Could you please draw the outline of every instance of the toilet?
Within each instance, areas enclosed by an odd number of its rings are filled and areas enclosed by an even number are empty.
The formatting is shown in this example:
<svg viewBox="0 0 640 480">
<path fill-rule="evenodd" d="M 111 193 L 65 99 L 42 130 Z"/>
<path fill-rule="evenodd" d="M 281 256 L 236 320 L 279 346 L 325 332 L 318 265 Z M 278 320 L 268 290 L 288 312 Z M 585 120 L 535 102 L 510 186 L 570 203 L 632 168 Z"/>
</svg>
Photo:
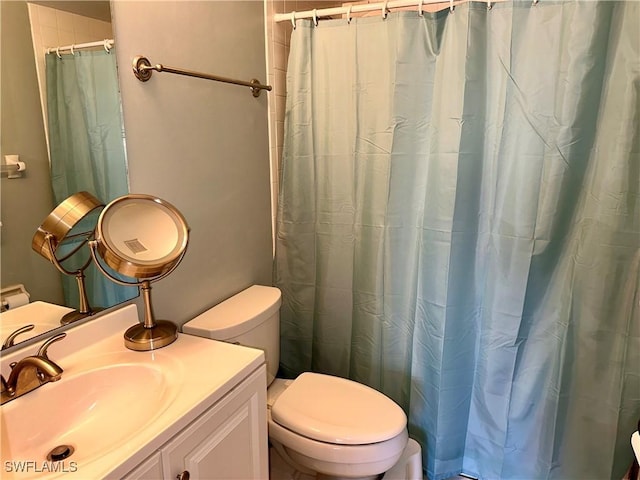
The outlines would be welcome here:
<svg viewBox="0 0 640 480">
<path fill-rule="evenodd" d="M 420 446 L 408 437 L 406 415 L 396 403 L 381 393 L 369 387 L 347 379 L 324 374 L 305 372 L 292 380 L 276 379 L 279 362 L 279 314 L 281 302 L 281 291 L 274 287 L 254 285 L 215 306 L 183 325 L 182 329 L 184 333 L 262 349 L 265 353 L 267 367 L 268 427 L 270 443 L 284 461 L 299 473 L 313 476 L 319 479 L 359 479 L 422 480 Z"/>
</svg>

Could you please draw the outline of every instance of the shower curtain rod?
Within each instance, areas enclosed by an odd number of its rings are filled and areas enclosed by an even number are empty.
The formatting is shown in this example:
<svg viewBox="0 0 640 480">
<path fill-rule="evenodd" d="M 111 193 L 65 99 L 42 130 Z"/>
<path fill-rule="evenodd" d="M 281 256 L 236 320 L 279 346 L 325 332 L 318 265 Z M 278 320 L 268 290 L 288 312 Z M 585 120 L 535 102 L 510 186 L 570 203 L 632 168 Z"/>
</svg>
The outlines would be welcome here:
<svg viewBox="0 0 640 480">
<path fill-rule="evenodd" d="M 436 4 L 448 5 L 452 11 L 457 4 L 463 3 L 468 0 L 389 0 L 384 2 L 361 4 L 357 4 L 345 6 L 310 10 L 298 12 L 280 13 L 274 15 L 274 21 L 279 22 L 290 21 L 295 24 L 295 19 L 312 18 L 316 21 L 321 17 L 337 15 L 347 15 L 350 19 L 352 13 L 357 13 L 375 11 L 379 11 L 384 18 L 391 8 L 417 7 L 420 12 L 423 5 Z M 486 1 L 488 8 L 496 1 L 503 1 L 501 0 L 479 0 Z M 536 4 L 538 0 L 532 0 Z"/>
<path fill-rule="evenodd" d="M 104 40 L 92 42 L 76 44 L 54 47 L 48 47 L 46 50 L 46 54 L 55 53 L 59 56 L 62 51 L 69 51 L 73 54 L 76 49 L 81 49 L 95 47 L 103 47 L 108 53 L 115 43 L 114 39 L 104 39 Z"/>
</svg>

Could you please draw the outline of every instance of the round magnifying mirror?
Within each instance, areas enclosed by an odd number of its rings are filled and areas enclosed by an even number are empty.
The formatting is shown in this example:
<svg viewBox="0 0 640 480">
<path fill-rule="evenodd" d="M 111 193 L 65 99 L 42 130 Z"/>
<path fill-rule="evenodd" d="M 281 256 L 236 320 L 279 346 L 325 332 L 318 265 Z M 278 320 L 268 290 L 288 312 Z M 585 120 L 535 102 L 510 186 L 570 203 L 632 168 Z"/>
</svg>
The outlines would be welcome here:
<svg viewBox="0 0 640 480">
<path fill-rule="evenodd" d="M 152 196 L 139 194 L 133 194 L 114 200 L 103 210 L 98 223 L 96 234 L 99 254 L 112 269 L 126 276 L 142 279 L 154 278 L 168 272 L 180 259 L 187 245 L 188 235 L 188 227 L 185 220 L 178 210 L 167 202 Z"/>
<path fill-rule="evenodd" d="M 92 233 L 95 226 L 97 216 L 100 208 L 104 206 L 100 201 L 88 192 L 78 192 L 67 198 L 48 215 L 36 232 L 32 240 L 32 249 L 52 262 L 59 260 L 56 256 L 57 247 L 66 240 L 75 237 L 84 235 L 85 239 Z"/>
<path fill-rule="evenodd" d="M 90 238 L 95 228 L 100 210 L 104 205 L 90 193 L 83 191 L 69 196 L 48 215 L 32 237 L 32 249 L 51 262 L 61 273 L 75 277 L 78 290 L 79 305 L 78 309 L 63 316 L 59 322 L 64 325 L 91 315 L 103 309 L 90 307 L 86 289 L 84 272 L 91 262 L 91 258 L 77 254 Z"/>
<path fill-rule="evenodd" d="M 130 194 L 112 201 L 102 211 L 99 217 L 94 240 L 89 242 L 94 260 L 101 272 L 116 283 L 139 286 L 144 303 L 144 322 L 130 327 L 125 333 L 125 345 L 132 350 L 145 351 L 161 348 L 173 342 L 177 337 L 177 326 L 171 322 L 164 320 L 155 320 L 151 300 L 151 283 L 165 277 L 177 267 L 185 254 L 188 242 L 189 229 L 185 219 L 173 205 L 159 198 L 143 194 Z M 108 267 L 122 275 L 139 279 L 137 283 L 125 282 L 116 278 L 101 265 L 98 255 Z"/>
</svg>

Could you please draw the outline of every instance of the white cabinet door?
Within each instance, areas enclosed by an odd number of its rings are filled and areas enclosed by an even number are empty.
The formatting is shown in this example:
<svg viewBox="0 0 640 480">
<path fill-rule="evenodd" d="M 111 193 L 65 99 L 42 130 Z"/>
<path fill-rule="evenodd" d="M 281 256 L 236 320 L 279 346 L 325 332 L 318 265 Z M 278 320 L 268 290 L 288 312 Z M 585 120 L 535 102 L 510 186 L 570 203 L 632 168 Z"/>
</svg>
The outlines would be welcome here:
<svg viewBox="0 0 640 480">
<path fill-rule="evenodd" d="M 265 367 L 263 366 L 255 372 L 162 448 L 163 469 L 165 478 L 173 479 L 183 472 L 188 471 L 191 480 L 263 480 L 268 478 L 268 446 L 266 412 L 266 376 Z"/>
<path fill-rule="evenodd" d="M 123 477 L 122 480 L 161 480 L 163 476 L 161 458 L 160 452 L 156 452 Z"/>
</svg>

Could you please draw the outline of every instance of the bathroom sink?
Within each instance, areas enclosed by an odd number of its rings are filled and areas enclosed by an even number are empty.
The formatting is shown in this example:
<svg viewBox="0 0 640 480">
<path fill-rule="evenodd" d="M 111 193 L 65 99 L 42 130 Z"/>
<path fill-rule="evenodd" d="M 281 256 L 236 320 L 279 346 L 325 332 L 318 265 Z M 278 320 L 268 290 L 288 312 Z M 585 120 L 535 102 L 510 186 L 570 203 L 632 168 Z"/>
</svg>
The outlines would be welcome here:
<svg viewBox="0 0 640 480">
<path fill-rule="evenodd" d="M 154 366 L 136 363 L 121 363 L 94 367 L 76 374 L 64 374 L 60 381 L 47 384 L 2 406 L 2 429 L 10 433 L 7 443 L 2 444 L 2 464 L 9 459 L 31 460 L 44 465 L 50 452 L 58 447 L 56 459 L 79 462 L 101 455 L 120 445 L 161 412 L 172 399 L 168 391 L 166 378 L 162 371 Z"/>
<path fill-rule="evenodd" d="M 67 337 L 50 345 L 48 357 L 64 370 L 59 381 L 46 384 L 0 406 L 0 475 L 2 479 L 55 479 L 76 471 L 74 478 L 120 478 L 155 452 L 188 423 L 193 421 L 211 405 L 219 400 L 236 384 L 265 362 L 261 351 L 181 334 L 172 344 L 154 351 L 136 352 L 125 348 L 123 334 L 138 318 L 136 305 L 128 305 L 102 317 L 66 330 Z M 43 342 L 36 342 L 0 356 L 3 377 L 7 378 L 10 364 L 36 352 Z M 55 449 L 55 462 L 46 457 Z"/>
</svg>

